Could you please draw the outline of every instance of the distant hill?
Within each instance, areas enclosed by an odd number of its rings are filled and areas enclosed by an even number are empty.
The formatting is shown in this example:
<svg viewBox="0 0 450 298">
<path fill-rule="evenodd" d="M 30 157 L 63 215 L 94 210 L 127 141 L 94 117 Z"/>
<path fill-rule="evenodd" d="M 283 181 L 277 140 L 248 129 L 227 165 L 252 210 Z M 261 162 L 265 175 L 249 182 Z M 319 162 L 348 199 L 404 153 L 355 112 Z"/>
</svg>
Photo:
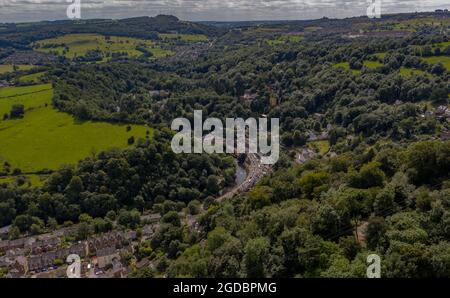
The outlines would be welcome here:
<svg viewBox="0 0 450 298">
<path fill-rule="evenodd" d="M 311 26 L 315 26 L 328 27 L 332 28 L 338 26 L 350 26 L 354 24 L 368 21 L 367 16 L 358 16 L 339 19 L 340 18 L 328 18 L 297 20 L 266 20 L 244 21 L 199 21 L 200 24 L 222 28 L 234 28 L 257 27 L 282 27 L 291 30 L 297 30 L 304 27 Z M 382 22 L 391 20 L 402 21 L 414 18 L 424 18 L 429 17 L 446 18 L 450 17 L 450 13 L 442 12 L 423 12 L 411 13 L 383 14 L 380 19 L 370 19 L 371 22 Z"/>
<path fill-rule="evenodd" d="M 169 33 L 173 32 L 187 34 L 203 34 L 209 36 L 214 36 L 222 33 L 222 29 L 204 24 L 182 21 L 173 16 L 164 15 L 160 15 L 155 17 L 139 17 L 119 20 L 103 19 L 81 20 L 73 21 L 69 20 L 65 21 L 46 21 L 33 23 L 11 24 L 0 24 L 1 29 L 0 32 L 0 45 L 5 46 L 19 47 L 25 46 L 34 41 L 49 38 L 53 38 L 61 35 L 73 33 L 96 33 L 106 35 L 112 35 L 152 39 L 157 38 L 157 33 Z"/>
</svg>

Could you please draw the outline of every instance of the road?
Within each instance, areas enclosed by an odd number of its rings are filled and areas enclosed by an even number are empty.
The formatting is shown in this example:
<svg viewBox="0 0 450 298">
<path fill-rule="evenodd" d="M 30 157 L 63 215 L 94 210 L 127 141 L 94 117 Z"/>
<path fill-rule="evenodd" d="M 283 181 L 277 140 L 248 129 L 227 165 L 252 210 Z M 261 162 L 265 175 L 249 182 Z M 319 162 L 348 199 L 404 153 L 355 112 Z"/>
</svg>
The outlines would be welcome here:
<svg viewBox="0 0 450 298">
<path fill-rule="evenodd" d="M 232 198 L 235 194 L 244 193 L 250 190 L 261 178 L 272 170 L 271 165 L 264 165 L 260 163 L 260 156 L 257 154 L 247 154 L 248 169 L 248 173 L 246 179 L 240 184 L 235 186 L 229 190 L 224 194 L 217 198 L 216 201 L 221 202 L 226 199 Z"/>
</svg>

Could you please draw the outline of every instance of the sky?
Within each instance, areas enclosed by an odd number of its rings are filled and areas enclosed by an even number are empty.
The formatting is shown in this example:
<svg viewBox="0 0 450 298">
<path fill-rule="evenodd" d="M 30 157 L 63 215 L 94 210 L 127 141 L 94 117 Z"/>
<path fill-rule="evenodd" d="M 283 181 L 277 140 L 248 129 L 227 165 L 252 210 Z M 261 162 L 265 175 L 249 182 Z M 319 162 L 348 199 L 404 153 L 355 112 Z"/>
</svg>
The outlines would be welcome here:
<svg viewBox="0 0 450 298">
<path fill-rule="evenodd" d="M 381 14 L 404 12 L 431 11 L 440 8 L 450 9 L 450 0 L 445 0 L 0 0 L 0 23 L 11 22 L 25 22 L 45 20 L 60 20 L 67 19 L 67 7 L 74 1 L 81 1 L 81 19 L 102 18 L 111 18 L 115 19 L 140 16 L 154 16 L 160 14 L 167 14 L 174 15 L 183 20 L 196 21 L 228 21 L 251 20 L 290 20 L 315 19 L 323 17 L 338 18 L 366 15 L 366 10 L 369 5 L 367 1 L 381 1 Z"/>
</svg>

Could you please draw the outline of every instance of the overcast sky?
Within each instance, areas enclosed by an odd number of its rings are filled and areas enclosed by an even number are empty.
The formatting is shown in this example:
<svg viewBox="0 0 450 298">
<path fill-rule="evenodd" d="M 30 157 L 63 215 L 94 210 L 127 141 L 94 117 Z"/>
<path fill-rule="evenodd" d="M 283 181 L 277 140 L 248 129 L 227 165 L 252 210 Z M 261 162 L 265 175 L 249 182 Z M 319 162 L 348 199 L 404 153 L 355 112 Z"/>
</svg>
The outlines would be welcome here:
<svg viewBox="0 0 450 298">
<path fill-rule="evenodd" d="M 159 14 L 172 14 L 184 20 L 198 21 L 200 20 L 219 21 L 254 20 L 301 19 L 311 19 L 320 18 L 324 16 L 340 18 L 344 17 L 365 15 L 369 0 L 80 0 L 82 4 L 81 17 L 85 19 L 90 18 L 123 18 L 137 16 L 153 16 Z M 0 0 L 0 22 L 23 22 L 45 20 L 67 19 L 66 10 L 71 0 Z M 382 13 L 410 12 L 419 11 L 429 11 L 439 8 L 450 8 L 450 0 L 376 0 L 382 3 Z"/>
</svg>

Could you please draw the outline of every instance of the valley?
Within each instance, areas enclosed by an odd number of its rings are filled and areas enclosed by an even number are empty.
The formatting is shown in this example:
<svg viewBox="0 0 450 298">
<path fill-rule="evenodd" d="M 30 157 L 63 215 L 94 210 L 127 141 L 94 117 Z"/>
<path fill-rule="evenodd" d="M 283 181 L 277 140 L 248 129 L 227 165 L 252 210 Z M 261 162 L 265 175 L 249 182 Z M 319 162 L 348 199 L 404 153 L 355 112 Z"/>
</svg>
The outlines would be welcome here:
<svg viewBox="0 0 450 298">
<path fill-rule="evenodd" d="M 0 277 L 65 277 L 69 253 L 81 256 L 82 277 L 181 278 L 366 278 L 366 257 L 375 253 L 383 260 L 383 278 L 424 278 L 449 277 L 450 232 L 450 102 L 450 39 L 448 11 L 385 14 L 379 19 L 360 17 L 281 21 L 191 22 L 165 15 L 119 19 L 70 20 L 0 25 Z M 185 118 L 192 126 L 196 112 L 225 124 L 227 118 L 279 119 L 280 155 L 276 163 L 264 166 L 261 153 L 226 154 L 218 153 L 175 153 L 170 143 L 178 131 L 170 129 L 174 118 Z"/>
</svg>

